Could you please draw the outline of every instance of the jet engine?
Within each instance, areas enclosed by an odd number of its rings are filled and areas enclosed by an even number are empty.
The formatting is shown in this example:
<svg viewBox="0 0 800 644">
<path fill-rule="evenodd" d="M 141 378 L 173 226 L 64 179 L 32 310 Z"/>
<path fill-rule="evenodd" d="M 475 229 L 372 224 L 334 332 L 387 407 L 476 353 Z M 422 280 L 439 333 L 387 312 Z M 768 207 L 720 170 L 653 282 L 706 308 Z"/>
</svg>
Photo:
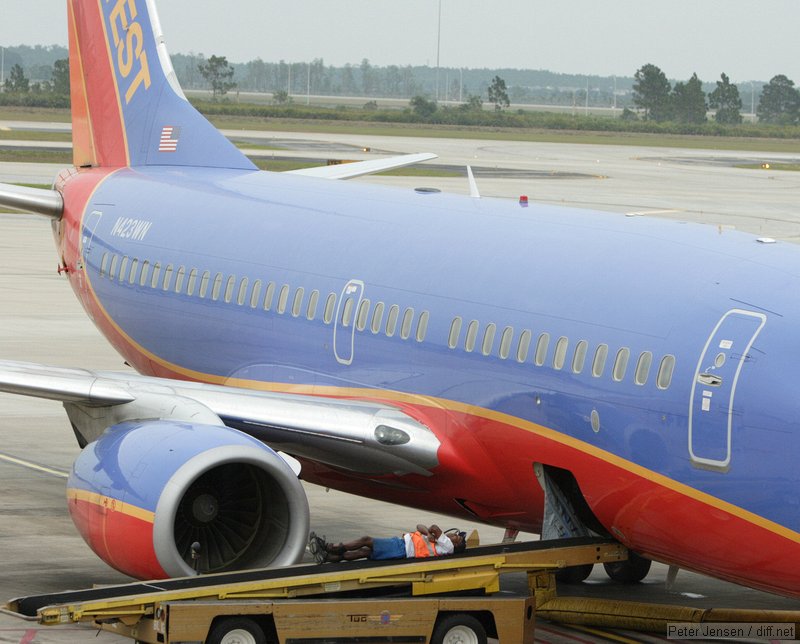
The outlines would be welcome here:
<svg viewBox="0 0 800 644">
<path fill-rule="evenodd" d="M 295 473 L 278 454 L 250 436 L 226 427 L 165 420 L 122 422 L 111 427 L 81 452 L 69 477 L 67 493 L 70 513 L 80 533 L 93 550 L 113 568 L 139 579 L 153 579 L 248 568 L 289 565 L 301 560 L 309 531 L 309 511 L 306 495 Z"/>
</svg>

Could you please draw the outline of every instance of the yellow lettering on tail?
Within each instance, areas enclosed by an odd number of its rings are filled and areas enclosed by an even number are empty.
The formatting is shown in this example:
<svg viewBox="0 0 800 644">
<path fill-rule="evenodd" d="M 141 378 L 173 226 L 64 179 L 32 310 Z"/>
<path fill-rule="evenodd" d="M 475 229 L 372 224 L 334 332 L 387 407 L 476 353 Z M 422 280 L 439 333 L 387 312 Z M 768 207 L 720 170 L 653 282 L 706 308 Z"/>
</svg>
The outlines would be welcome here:
<svg viewBox="0 0 800 644">
<path fill-rule="evenodd" d="M 136 0 L 106 0 L 107 3 L 115 2 L 109 16 L 113 46 L 117 53 L 116 60 L 117 68 L 122 79 L 127 79 L 135 72 L 125 93 L 125 100 L 128 105 L 140 87 L 149 88 L 151 81 L 147 53 L 144 49 L 144 39 L 142 27 L 136 20 L 138 12 L 135 4 Z"/>
</svg>

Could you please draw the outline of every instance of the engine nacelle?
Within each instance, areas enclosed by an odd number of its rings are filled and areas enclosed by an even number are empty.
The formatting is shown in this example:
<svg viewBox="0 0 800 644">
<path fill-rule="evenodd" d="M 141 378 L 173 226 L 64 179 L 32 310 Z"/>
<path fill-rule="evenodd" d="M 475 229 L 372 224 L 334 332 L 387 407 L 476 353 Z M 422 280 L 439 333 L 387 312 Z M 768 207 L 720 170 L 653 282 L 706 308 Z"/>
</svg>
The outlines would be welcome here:
<svg viewBox="0 0 800 644">
<path fill-rule="evenodd" d="M 89 443 L 77 458 L 68 481 L 68 505 L 75 525 L 94 552 L 115 569 L 139 579 L 153 579 L 248 568 L 290 565 L 301 560 L 309 531 L 309 511 L 306 495 L 294 472 L 278 454 L 247 434 L 225 427 L 159 420 L 120 423 L 107 429 L 96 442 Z M 192 556 L 192 543 L 201 545 L 197 557 Z"/>
</svg>

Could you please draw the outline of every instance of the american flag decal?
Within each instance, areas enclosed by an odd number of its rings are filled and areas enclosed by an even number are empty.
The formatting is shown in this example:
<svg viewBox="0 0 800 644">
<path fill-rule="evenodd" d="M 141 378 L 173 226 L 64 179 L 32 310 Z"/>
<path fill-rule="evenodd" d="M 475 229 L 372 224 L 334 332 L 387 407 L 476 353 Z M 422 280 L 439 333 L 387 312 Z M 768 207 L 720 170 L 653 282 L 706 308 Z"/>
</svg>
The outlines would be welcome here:
<svg viewBox="0 0 800 644">
<path fill-rule="evenodd" d="M 176 152 L 177 150 L 180 132 L 179 128 L 172 126 L 165 126 L 162 128 L 158 150 L 160 152 Z"/>
</svg>

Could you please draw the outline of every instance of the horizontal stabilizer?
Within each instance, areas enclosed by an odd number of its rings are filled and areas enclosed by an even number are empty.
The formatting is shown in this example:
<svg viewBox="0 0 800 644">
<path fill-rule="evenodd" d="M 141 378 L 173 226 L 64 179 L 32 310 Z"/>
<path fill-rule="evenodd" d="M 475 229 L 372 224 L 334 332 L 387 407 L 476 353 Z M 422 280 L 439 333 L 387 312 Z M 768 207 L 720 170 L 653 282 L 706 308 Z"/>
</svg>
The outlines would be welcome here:
<svg viewBox="0 0 800 644">
<path fill-rule="evenodd" d="M 365 161 L 324 166 L 291 171 L 286 173 L 329 179 L 347 179 L 386 171 L 419 163 L 437 158 L 437 154 L 427 153 L 419 153 L 395 157 Z"/>
<path fill-rule="evenodd" d="M 63 212 L 63 200 L 61 194 L 55 190 L 27 187 L 0 183 L 0 207 L 8 207 L 13 209 L 47 216 L 56 219 L 60 218 Z"/>
</svg>

